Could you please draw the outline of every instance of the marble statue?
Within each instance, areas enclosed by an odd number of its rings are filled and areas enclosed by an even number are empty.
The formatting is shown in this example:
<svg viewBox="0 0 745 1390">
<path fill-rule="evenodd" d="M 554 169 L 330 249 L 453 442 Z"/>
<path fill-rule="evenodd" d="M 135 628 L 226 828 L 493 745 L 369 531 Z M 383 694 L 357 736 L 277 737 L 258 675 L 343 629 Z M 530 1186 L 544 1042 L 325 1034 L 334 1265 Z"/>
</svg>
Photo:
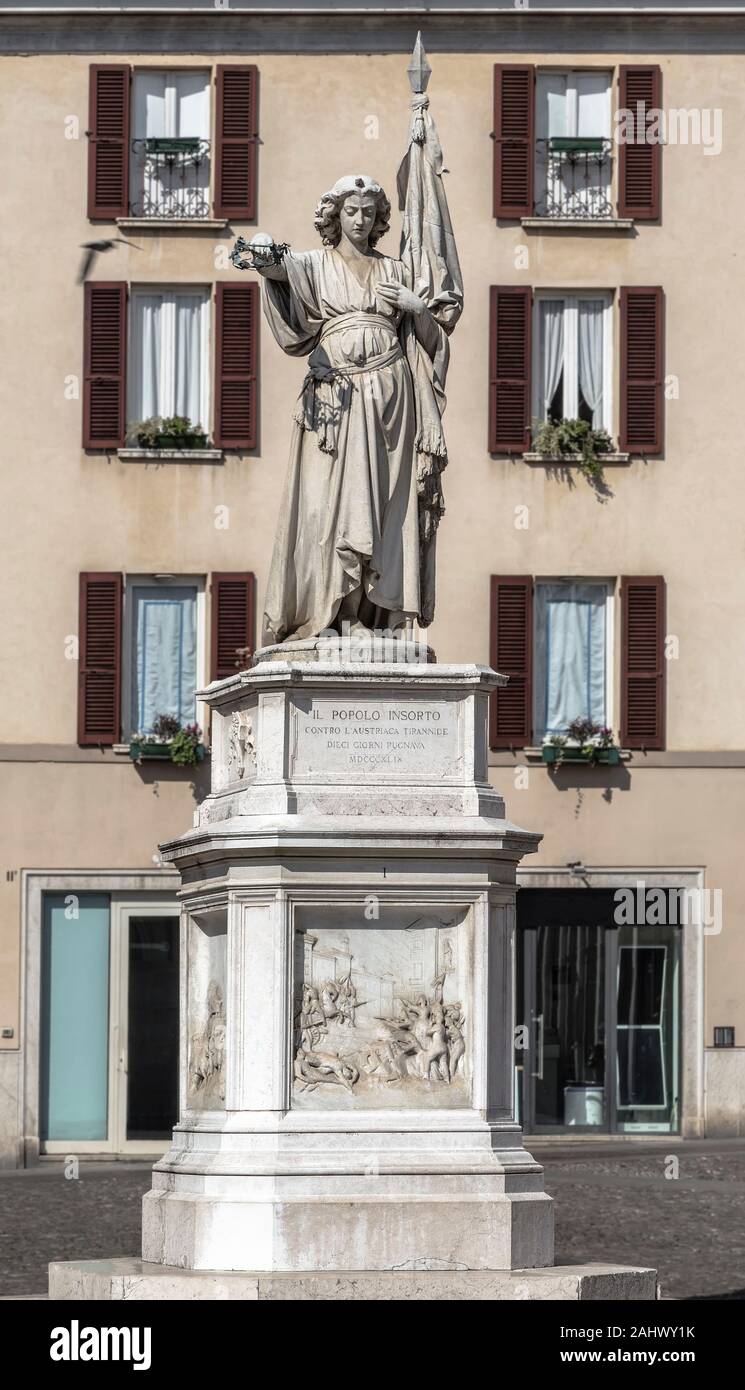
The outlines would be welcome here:
<svg viewBox="0 0 745 1390">
<path fill-rule="evenodd" d="M 267 588 L 263 640 L 268 644 L 313 637 L 335 627 L 355 635 L 367 629 L 401 630 L 415 621 L 426 627 L 434 615 L 435 533 L 444 508 L 440 476 L 447 460 L 442 424 L 451 332 L 462 310 L 461 275 L 441 176 L 442 155 L 424 91 L 430 70 L 420 47 L 418 68 L 410 70 L 414 115 L 410 145 L 398 174 L 399 203 L 404 215 L 400 260 L 377 249 L 389 226 L 391 205 L 381 185 L 367 174 L 346 174 L 321 196 L 314 221 L 322 246 L 299 254 L 262 233 L 235 249 L 249 251 L 248 263 L 233 253 L 234 264 L 260 272 L 264 315 L 279 346 L 290 355 L 308 357 L 308 369 L 294 413 L 290 460 Z"/>
</svg>

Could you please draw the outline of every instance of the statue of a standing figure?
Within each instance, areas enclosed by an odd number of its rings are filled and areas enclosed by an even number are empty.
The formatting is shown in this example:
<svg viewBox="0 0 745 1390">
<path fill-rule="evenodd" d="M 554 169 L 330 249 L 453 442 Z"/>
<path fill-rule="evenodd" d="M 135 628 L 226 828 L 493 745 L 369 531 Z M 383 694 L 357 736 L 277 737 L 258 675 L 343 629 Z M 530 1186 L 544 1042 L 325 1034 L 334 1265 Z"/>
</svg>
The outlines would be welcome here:
<svg viewBox="0 0 745 1390">
<path fill-rule="evenodd" d="M 398 174 L 399 201 L 404 213 L 401 260 L 376 249 L 389 227 L 390 203 L 378 181 L 362 173 L 341 177 L 320 200 L 314 220 L 323 247 L 296 254 L 260 235 L 251 241 L 249 265 L 262 275 L 263 310 L 277 343 L 289 354 L 308 357 L 308 370 L 295 411 L 290 460 L 267 589 L 263 642 L 268 644 L 316 636 L 333 627 L 356 634 L 366 629 L 400 629 L 413 619 L 427 627 L 434 614 L 434 542 L 443 504 L 440 476 L 447 459 L 441 420 L 449 355 L 448 336 L 462 310 L 461 277 L 441 175 L 442 157 L 424 90 L 430 71 L 419 39 L 409 74 L 415 93 L 411 143 Z"/>
</svg>

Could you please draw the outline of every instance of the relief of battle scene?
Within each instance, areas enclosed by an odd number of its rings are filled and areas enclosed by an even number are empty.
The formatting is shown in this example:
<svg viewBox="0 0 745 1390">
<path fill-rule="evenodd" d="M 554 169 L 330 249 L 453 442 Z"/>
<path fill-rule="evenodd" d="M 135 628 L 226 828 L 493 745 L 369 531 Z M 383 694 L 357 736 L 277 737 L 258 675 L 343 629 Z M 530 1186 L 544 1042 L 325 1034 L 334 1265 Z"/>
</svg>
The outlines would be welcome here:
<svg viewBox="0 0 745 1390">
<path fill-rule="evenodd" d="M 431 919 L 420 919 L 404 929 L 368 929 L 344 931 L 327 928 L 297 933 L 293 1087 L 293 1105 L 327 1108 L 362 1106 L 371 1108 L 461 1106 L 469 1103 L 466 1015 L 457 957 L 458 928 L 455 924 L 430 925 Z"/>
</svg>

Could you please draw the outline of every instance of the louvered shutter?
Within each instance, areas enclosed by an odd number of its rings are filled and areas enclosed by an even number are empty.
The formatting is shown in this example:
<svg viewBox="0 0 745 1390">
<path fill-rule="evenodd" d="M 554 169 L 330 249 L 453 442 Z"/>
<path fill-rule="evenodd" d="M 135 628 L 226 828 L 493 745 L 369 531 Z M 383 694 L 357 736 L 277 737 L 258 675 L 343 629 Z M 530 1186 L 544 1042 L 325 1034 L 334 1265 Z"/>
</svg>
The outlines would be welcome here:
<svg viewBox="0 0 745 1390">
<path fill-rule="evenodd" d="M 497 286 L 490 290 L 490 322 L 489 449 L 491 453 L 524 452 L 530 445 L 531 383 L 531 335 L 532 291 L 529 287 Z"/>
<path fill-rule="evenodd" d="M 117 448 L 124 444 L 126 427 L 126 333 L 127 287 L 125 282 L 87 282 L 85 286 L 84 343 L 83 447 L 91 449 Z"/>
<path fill-rule="evenodd" d="M 659 111 L 661 107 L 661 69 L 655 65 L 645 66 L 621 66 L 619 73 L 619 109 L 630 113 L 633 123 L 633 141 L 625 139 L 619 143 L 619 216 L 639 220 L 656 220 L 660 218 L 662 146 L 656 138 L 650 144 L 646 138 L 648 124 L 647 115 L 652 110 Z"/>
<path fill-rule="evenodd" d="M 111 745 L 119 741 L 121 725 L 121 643 L 122 621 L 122 576 L 118 573 L 82 573 L 80 577 L 79 598 L 79 644 L 78 743 L 82 745 Z"/>
<path fill-rule="evenodd" d="M 244 659 L 242 655 L 246 648 L 252 653 L 254 646 L 254 606 L 255 578 L 251 572 L 213 573 L 211 580 L 211 679 L 216 680 L 235 675 Z"/>
<path fill-rule="evenodd" d="M 531 742 L 532 728 L 533 579 L 529 576 L 493 576 L 491 580 L 491 628 L 490 661 L 492 668 L 509 678 L 508 685 L 496 691 L 491 698 L 490 719 L 490 747 L 495 748 L 520 748 Z"/>
<path fill-rule="evenodd" d="M 494 65 L 494 180 L 493 197 L 495 218 L 513 219 L 531 216 L 534 210 L 534 146 L 535 68 L 531 65 Z"/>
<path fill-rule="evenodd" d="M 622 287 L 620 299 L 621 321 L 621 411 L 620 447 L 626 453 L 661 454 L 664 446 L 664 297 L 661 287 Z"/>
<path fill-rule="evenodd" d="M 215 216 L 252 221 L 256 215 L 257 155 L 258 143 L 257 117 L 258 105 L 258 68 L 254 65 L 242 66 L 230 65 L 217 67 L 215 178 Z"/>
<path fill-rule="evenodd" d="M 129 208 L 129 149 L 131 68 L 127 65 L 91 65 L 89 89 L 88 216 L 91 220 L 111 221 L 127 215 Z"/>
<path fill-rule="evenodd" d="M 664 749 L 665 743 L 665 583 L 661 576 L 647 577 L 623 577 L 621 581 L 622 631 L 621 670 L 622 674 L 621 743 L 626 748 Z"/>
<path fill-rule="evenodd" d="M 216 287 L 216 369 L 215 392 L 215 442 L 219 447 L 248 449 L 256 447 L 258 415 L 257 384 L 259 289 L 255 282 L 238 285 L 228 285 L 219 281 Z"/>
</svg>

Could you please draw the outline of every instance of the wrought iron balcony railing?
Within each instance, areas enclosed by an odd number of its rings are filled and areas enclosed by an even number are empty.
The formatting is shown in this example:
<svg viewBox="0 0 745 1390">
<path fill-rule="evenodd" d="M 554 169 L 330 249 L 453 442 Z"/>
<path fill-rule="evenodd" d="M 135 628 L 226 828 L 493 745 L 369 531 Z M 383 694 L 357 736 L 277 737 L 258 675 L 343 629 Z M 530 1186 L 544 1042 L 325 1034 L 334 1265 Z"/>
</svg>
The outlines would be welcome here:
<svg viewBox="0 0 745 1390">
<path fill-rule="evenodd" d="M 210 217 L 210 141 L 197 137 L 151 137 L 132 141 L 133 162 L 131 215 L 139 218 L 197 219 Z"/>
<path fill-rule="evenodd" d="M 600 137 L 553 137 L 536 141 L 536 216 L 557 219 L 577 218 L 587 220 L 613 218 L 614 210 L 611 202 L 612 140 Z"/>
</svg>

